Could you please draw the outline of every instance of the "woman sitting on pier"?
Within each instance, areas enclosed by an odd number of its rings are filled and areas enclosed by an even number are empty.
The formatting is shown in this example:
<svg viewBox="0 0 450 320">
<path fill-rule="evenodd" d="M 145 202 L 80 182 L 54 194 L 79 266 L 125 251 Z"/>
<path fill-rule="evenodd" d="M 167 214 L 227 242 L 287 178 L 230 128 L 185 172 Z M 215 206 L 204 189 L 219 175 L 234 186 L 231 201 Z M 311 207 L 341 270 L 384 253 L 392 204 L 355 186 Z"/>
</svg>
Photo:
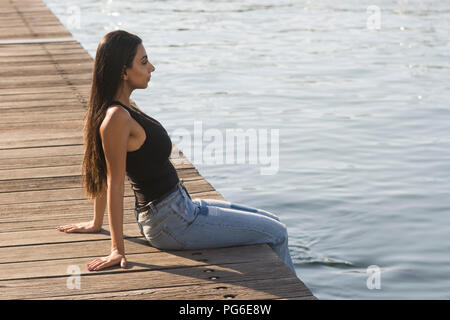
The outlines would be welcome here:
<svg viewBox="0 0 450 320">
<path fill-rule="evenodd" d="M 155 119 L 147 115 L 130 102 L 130 96 L 134 89 L 146 89 L 155 68 L 149 61 L 146 51 L 139 37 L 122 30 L 107 33 L 98 45 L 95 60 L 90 98 L 84 126 L 85 152 L 83 163 L 83 182 L 86 194 L 90 199 L 94 199 L 94 217 L 92 221 L 58 227 L 61 232 L 100 232 L 103 221 L 104 212 L 107 205 L 112 245 L 109 256 L 95 259 L 88 264 L 88 270 L 98 270 L 118 264 L 124 268 L 126 264 L 123 229 L 124 178 L 128 177 L 135 194 L 135 215 L 141 232 L 151 246 L 165 250 L 201 249 L 267 243 L 295 274 L 295 270 L 288 248 L 288 236 L 286 227 L 276 215 L 263 210 L 219 200 L 191 198 L 169 159 L 172 149 L 172 143 L 164 127 Z"/>
</svg>

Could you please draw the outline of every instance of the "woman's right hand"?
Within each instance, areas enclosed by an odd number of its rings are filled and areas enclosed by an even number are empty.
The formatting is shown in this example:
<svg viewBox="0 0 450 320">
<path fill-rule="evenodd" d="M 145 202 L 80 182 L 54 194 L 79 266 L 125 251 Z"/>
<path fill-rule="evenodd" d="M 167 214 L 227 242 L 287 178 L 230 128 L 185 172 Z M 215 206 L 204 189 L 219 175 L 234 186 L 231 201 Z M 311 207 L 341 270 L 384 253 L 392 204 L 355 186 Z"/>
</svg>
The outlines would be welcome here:
<svg viewBox="0 0 450 320">
<path fill-rule="evenodd" d="M 57 230 L 68 233 L 78 232 L 79 233 L 96 233 L 100 232 L 101 228 L 101 226 L 97 226 L 95 225 L 93 220 L 91 220 L 91 221 L 78 223 L 76 224 L 70 224 L 57 227 Z"/>
</svg>

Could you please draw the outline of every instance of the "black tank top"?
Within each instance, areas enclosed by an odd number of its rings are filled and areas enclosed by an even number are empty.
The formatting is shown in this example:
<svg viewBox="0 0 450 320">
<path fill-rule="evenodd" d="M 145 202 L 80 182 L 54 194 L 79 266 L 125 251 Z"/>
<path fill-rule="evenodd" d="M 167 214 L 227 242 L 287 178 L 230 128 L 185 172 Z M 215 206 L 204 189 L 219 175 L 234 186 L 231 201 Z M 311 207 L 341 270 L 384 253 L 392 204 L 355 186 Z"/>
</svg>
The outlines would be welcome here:
<svg viewBox="0 0 450 320">
<path fill-rule="evenodd" d="M 146 138 L 142 146 L 137 151 L 127 152 L 126 163 L 126 173 L 135 195 L 137 208 L 141 207 L 149 202 L 158 198 L 167 192 L 179 182 L 179 178 L 176 170 L 169 159 L 172 149 L 172 143 L 170 138 L 163 126 L 158 121 L 142 112 L 127 106 L 118 101 L 113 101 L 112 104 L 118 104 L 124 107 L 136 121 L 145 130 Z"/>
</svg>

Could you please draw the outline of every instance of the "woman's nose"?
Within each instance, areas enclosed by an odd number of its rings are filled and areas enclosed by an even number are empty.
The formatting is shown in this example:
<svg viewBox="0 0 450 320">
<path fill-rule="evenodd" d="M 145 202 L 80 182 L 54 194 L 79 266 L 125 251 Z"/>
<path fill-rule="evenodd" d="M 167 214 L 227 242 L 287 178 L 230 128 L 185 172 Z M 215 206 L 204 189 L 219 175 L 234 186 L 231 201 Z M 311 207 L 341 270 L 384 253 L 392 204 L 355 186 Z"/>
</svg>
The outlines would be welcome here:
<svg viewBox="0 0 450 320">
<path fill-rule="evenodd" d="M 150 68 L 150 72 L 154 72 L 155 71 L 155 67 L 150 63 L 149 64 Z"/>
</svg>

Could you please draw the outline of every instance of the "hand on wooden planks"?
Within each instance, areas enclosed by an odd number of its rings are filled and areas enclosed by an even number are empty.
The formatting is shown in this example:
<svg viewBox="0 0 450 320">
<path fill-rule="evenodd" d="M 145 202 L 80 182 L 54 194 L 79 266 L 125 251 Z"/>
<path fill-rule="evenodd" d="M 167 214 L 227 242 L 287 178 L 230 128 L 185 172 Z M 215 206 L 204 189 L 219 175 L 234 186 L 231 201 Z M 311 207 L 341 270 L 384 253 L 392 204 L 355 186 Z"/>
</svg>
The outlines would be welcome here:
<svg viewBox="0 0 450 320">
<path fill-rule="evenodd" d="M 112 266 L 120 264 L 121 269 L 126 267 L 126 258 L 124 254 L 122 254 L 117 250 L 112 250 L 110 256 L 95 259 L 87 265 L 87 269 L 90 271 L 96 271 Z"/>
<path fill-rule="evenodd" d="M 86 222 L 82 222 L 75 224 L 70 224 L 56 227 L 58 231 L 69 233 L 96 233 L 100 232 L 101 228 L 101 226 L 95 225 L 93 220 Z"/>
</svg>

